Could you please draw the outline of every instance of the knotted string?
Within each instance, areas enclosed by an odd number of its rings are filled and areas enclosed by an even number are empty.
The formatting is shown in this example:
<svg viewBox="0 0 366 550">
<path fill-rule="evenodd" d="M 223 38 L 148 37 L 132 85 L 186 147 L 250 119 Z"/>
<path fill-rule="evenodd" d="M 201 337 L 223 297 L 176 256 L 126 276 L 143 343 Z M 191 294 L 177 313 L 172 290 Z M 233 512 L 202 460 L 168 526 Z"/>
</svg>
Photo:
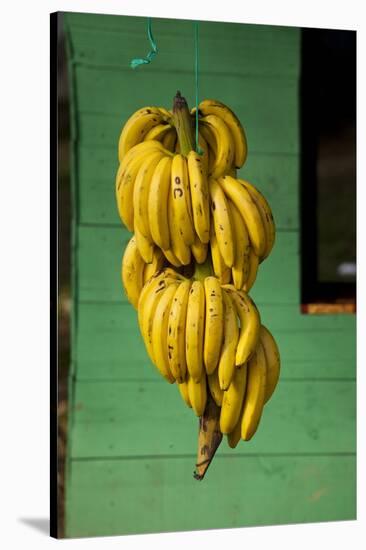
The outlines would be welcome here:
<svg viewBox="0 0 366 550">
<path fill-rule="evenodd" d="M 149 16 L 148 20 L 147 29 L 148 38 L 152 49 L 151 50 L 147 55 L 146 58 L 136 58 L 131 60 L 130 63 L 130 67 L 134 69 L 139 66 L 143 64 L 149 64 L 154 58 L 157 55 L 158 51 L 155 41 L 153 37 L 152 32 L 151 18 Z"/>
<path fill-rule="evenodd" d="M 199 93 L 199 23 L 197 20 L 195 23 L 195 101 L 196 105 L 195 118 L 195 130 L 196 152 L 201 155 L 205 152 L 199 147 L 199 122 L 198 115 Z M 151 47 L 151 50 L 145 58 L 135 58 L 130 61 L 130 67 L 134 69 L 141 65 L 150 63 L 158 53 L 157 45 L 153 37 L 151 19 L 149 16 L 147 23 L 147 32 Z"/>
</svg>

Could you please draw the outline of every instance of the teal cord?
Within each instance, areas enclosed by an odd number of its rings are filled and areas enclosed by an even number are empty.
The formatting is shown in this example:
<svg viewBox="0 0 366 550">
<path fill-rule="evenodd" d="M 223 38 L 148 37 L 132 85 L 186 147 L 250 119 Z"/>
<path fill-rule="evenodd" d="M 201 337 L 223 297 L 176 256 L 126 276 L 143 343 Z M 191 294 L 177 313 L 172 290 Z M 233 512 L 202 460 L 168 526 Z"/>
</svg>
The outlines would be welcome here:
<svg viewBox="0 0 366 550">
<path fill-rule="evenodd" d="M 195 20 L 195 100 L 196 104 L 195 121 L 195 130 L 196 152 L 202 156 L 204 152 L 199 145 L 199 119 L 198 115 L 199 95 L 199 22 Z M 151 47 L 151 51 L 147 54 L 146 58 L 135 58 L 130 61 L 130 67 L 134 69 L 141 65 L 150 63 L 158 53 L 158 51 L 152 32 L 151 18 L 149 17 L 147 21 L 147 32 Z"/>
<path fill-rule="evenodd" d="M 199 145 L 199 123 L 198 116 L 199 94 L 199 23 L 197 20 L 195 23 L 195 99 L 196 103 L 195 122 L 195 130 L 196 152 L 201 155 L 205 152 L 203 151 Z"/>
<path fill-rule="evenodd" d="M 151 51 L 147 54 L 146 58 L 138 58 L 132 59 L 130 63 L 130 67 L 134 69 L 139 66 L 143 64 L 147 64 L 151 62 L 154 58 L 157 55 L 158 51 L 155 41 L 152 34 L 151 18 L 149 16 L 147 24 L 147 32 L 151 47 Z"/>
</svg>

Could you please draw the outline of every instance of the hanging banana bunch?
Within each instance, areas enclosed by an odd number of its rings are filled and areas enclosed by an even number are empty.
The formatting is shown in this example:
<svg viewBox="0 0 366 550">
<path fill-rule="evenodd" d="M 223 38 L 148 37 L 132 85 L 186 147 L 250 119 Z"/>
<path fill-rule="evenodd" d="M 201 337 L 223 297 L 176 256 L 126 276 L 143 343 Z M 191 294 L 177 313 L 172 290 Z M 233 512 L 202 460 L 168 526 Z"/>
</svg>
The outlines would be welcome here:
<svg viewBox="0 0 366 550">
<path fill-rule="evenodd" d="M 202 479 L 225 433 L 230 447 L 234 448 L 240 440 L 249 441 L 258 428 L 265 404 L 272 395 L 279 379 L 280 359 L 278 347 L 270 331 L 262 324 L 259 311 L 248 294 L 256 280 L 259 266 L 270 254 L 275 242 L 275 224 L 270 206 L 260 191 L 248 181 L 236 177 L 236 171 L 244 165 L 247 157 L 247 142 L 244 129 L 233 111 L 217 100 L 204 100 L 190 112 L 184 98 L 177 92 L 172 111 L 154 105 L 140 109 L 130 117 L 122 129 L 118 146 L 119 165 L 115 182 L 117 208 L 122 222 L 133 234 L 123 254 L 121 276 L 126 296 L 138 313 L 138 323 L 148 355 L 160 375 L 171 384 L 176 383 L 183 401 L 201 420 L 195 478 Z M 196 118 L 198 122 L 196 145 L 193 131 Z"/>
</svg>

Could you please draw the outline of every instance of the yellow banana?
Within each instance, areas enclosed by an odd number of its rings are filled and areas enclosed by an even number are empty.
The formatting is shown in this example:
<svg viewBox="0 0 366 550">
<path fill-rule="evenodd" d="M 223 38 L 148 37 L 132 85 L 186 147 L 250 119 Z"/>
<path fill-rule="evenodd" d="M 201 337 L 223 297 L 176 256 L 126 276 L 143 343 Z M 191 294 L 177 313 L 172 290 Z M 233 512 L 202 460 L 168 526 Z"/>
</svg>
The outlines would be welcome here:
<svg viewBox="0 0 366 550">
<path fill-rule="evenodd" d="M 225 264 L 218 246 L 217 240 L 213 224 L 211 224 L 210 236 L 211 256 L 214 274 L 219 279 L 222 284 L 231 283 L 231 270 Z"/>
<path fill-rule="evenodd" d="M 139 110 L 130 117 L 125 124 L 120 135 L 118 149 L 119 161 L 121 161 L 128 151 L 134 146 L 143 140 L 148 131 L 155 126 L 161 123 L 163 119 L 161 112 L 155 107 L 147 107 Z"/>
<path fill-rule="evenodd" d="M 230 296 L 224 289 L 223 293 L 224 307 L 224 331 L 223 342 L 218 367 L 218 377 L 219 385 L 222 390 L 227 390 L 231 382 L 237 367 L 235 365 L 236 351 L 238 342 L 239 334 L 236 311 Z"/>
<path fill-rule="evenodd" d="M 159 162 L 164 155 L 158 150 L 147 155 L 138 172 L 135 181 L 133 197 L 134 215 L 134 228 L 138 228 L 141 234 L 148 240 L 152 241 L 152 238 L 149 225 L 148 212 L 148 204 L 151 181 L 156 168 Z"/>
<path fill-rule="evenodd" d="M 210 175 L 215 178 L 219 177 L 226 173 L 229 168 L 231 167 L 234 155 L 234 146 L 229 128 L 221 118 L 215 115 L 208 115 L 201 118 L 200 121 L 203 126 L 209 126 L 215 138 L 216 150 L 215 160 Z M 202 132 L 206 140 L 206 134 Z"/>
<path fill-rule="evenodd" d="M 248 294 L 253 285 L 256 279 L 258 270 L 259 260 L 258 256 L 255 253 L 252 247 L 250 247 L 249 254 L 249 272 L 248 277 L 246 281 L 243 286 L 243 290 Z"/>
<path fill-rule="evenodd" d="M 176 257 L 171 249 L 166 249 L 162 251 L 164 255 L 170 264 L 176 267 L 178 267 L 182 266 L 182 264 Z"/>
<path fill-rule="evenodd" d="M 168 332 L 167 341 L 170 370 L 175 378 L 180 384 L 185 378 L 187 369 L 186 362 L 185 346 L 186 334 L 186 320 L 189 292 L 191 284 L 191 280 L 184 280 L 178 287 L 174 295 L 169 314 Z"/>
<path fill-rule="evenodd" d="M 204 363 L 207 374 L 211 374 L 215 369 L 218 363 L 220 353 L 223 334 L 223 307 L 222 292 L 219 280 L 215 277 L 209 276 L 204 279 L 205 295 L 205 302 L 206 306 L 205 311 L 205 325 L 204 348 Z"/>
<path fill-rule="evenodd" d="M 276 234 L 275 224 L 272 211 L 266 199 L 255 186 L 251 184 L 246 180 L 238 179 L 239 182 L 246 187 L 252 198 L 256 204 L 261 216 L 263 224 L 265 230 L 266 240 L 266 248 L 261 260 L 265 259 L 270 253 L 273 247 L 275 240 L 275 232 Z"/>
<path fill-rule="evenodd" d="M 273 336 L 267 328 L 262 324 L 260 331 L 260 341 L 263 347 L 265 356 L 267 369 L 266 371 L 267 375 L 264 402 L 265 404 L 270 399 L 277 385 L 280 373 L 280 356 L 278 347 Z"/>
<path fill-rule="evenodd" d="M 175 146 L 177 139 L 177 134 L 175 128 L 171 128 L 164 136 L 162 140 L 162 145 L 163 143 L 164 148 L 171 152 L 175 152 Z"/>
<path fill-rule="evenodd" d="M 152 242 L 144 237 L 140 232 L 136 226 L 134 229 L 137 247 L 145 263 L 149 264 L 153 261 L 154 253 L 154 246 Z"/>
<path fill-rule="evenodd" d="M 155 365 L 154 353 L 152 339 L 152 333 L 154 322 L 155 311 L 159 301 L 164 291 L 171 283 L 176 281 L 174 279 L 161 277 L 152 277 L 144 287 L 140 295 L 140 298 L 138 304 L 138 317 L 140 329 L 149 357 Z M 148 291 L 144 291 L 146 287 L 148 287 Z"/>
<path fill-rule="evenodd" d="M 151 337 L 154 361 L 155 365 L 163 377 L 170 383 L 174 383 L 175 378 L 171 372 L 169 365 L 168 355 L 167 340 L 169 313 L 173 298 L 179 283 L 172 283 L 164 290 L 156 308 L 153 321 Z"/>
<path fill-rule="evenodd" d="M 170 111 L 163 107 L 157 107 L 157 108 L 162 115 L 165 122 L 171 124 L 172 124 L 173 120 L 173 116 L 172 111 Z"/>
<path fill-rule="evenodd" d="M 202 165 L 205 170 L 206 173 L 208 173 L 208 166 L 209 168 L 208 161 L 208 144 L 203 136 L 199 131 L 199 136 L 198 140 L 199 146 L 201 149 L 202 153 L 203 154 L 199 155 L 202 161 Z"/>
<path fill-rule="evenodd" d="M 215 100 L 205 99 L 199 105 L 199 109 L 203 115 L 207 116 L 211 114 L 216 115 L 222 119 L 227 125 L 231 133 L 234 144 L 234 157 L 235 167 L 239 168 L 243 166 L 247 157 L 247 142 L 245 132 L 239 120 L 232 110 L 219 101 Z"/>
<path fill-rule="evenodd" d="M 134 225 L 133 195 L 136 176 L 147 153 L 154 151 L 161 150 L 158 146 L 158 142 L 148 142 L 147 144 L 139 144 L 129 151 L 124 161 L 120 163 L 116 176 L 115 185 L 115 191 L 118 210 L 120 217 L 122 221 L 130 231 L 133 231 Z M 144 145 L 143 149 L 139 146 Z"/>
<path fill-rule="evenodd" d="M 266 365 L 264 351 L 260 342 L 256 350 L 248 363 L 248 376 L 246 392 L 244 402 L 241 424 L 241 438 L 246 441 L 251 439 L 256 431 L 263 411 L 266 385 Z"/>
<path fill-rule="evenodd" d="M 235 256 L 233 232 L 232 227 L 232 222 L 230 218 L 230 214 L 226 197 L 221 187 L 214 178 L 209 178 L 209 186 L 211 202 L 211 210 L 213 218 L 216 237 L 221 254 L 226 266 L 230 268 L 233 266 Z"/>
<path fill-rule="evenodd" d="M 201 242 L 198 236 L 196 235 L 195 234 L 195 239 L 193 244 L 191 246 L 191 251 L 197 263 L 200 264 L 204 263 L 207 257 L 208 249 L 208 245 Z"/>
<path fill-rule="evenodd" d="M 128 299 L 135 309 L 137 308 L 138 300 L 144 283 L 143 279 L 143 275 L 145 263 L 138 250 L 135 235 L 130 240 L 126 247 L 123 255 L 121 275 L 124 288 Z"/>
<path fill-rule="evenodd" d="M 132 147 L 124 156 L 120 162 L 120 166 L 123 171 L 133 158 L 138 157 L 143 161 L 145 154 L 153 150 L 160 150 L 165 153 L 162 143 L 154 140 L 150 140 L 146 142 L 141 142 Z"/>
<path fill-rule="evenodd" d="M 251 243 L 257 256 L 262 257 L 266 247 L 266 237 L 261 216 L 256 205 L 247 189 L 242 185 L 236 179 L 226 175 L 218 179 L 218 181 L 227 197 L 231 199 L 238 209 L 246 225 Z"/>
<path fill-rule="evenodd" d="M 164 110 L 165 109 L 157 106 L 148 105 L 137 110 L 130 116 L 126 123 L 129 121 L 144 115 L 147 113 L 154 113 L 159 115 L 163 117 L 164 118 L 165 113 L 163 112 Z"/>
<path fill-rule="evenodd" d="M 133 193 L 133 187 L 135 179 L 135 174 L 130 172 L 128 178 L 125 178 L 122 168 L 122 164 L 120 164 L 115 179 L 115 193 L 118 212 L 122 223 L 126 226 L 129 231 L 133 231 L 133 202 L 131 199 L 131 193 Z M 140 167 L 140 163 L 136 167 L 136 174 Z M 125 187 L 130 191 L 125 194 Z"/>
<path fill-rule="evenodd" d="M 202 376 L 198 383 L 194 381 L 192 377 L 188 374 L 187 382 L 188 388 L 188 392 L 189 400 L 195 413 L 198 417 L 202 416 L 205 409 L 207 399 L 207 395 L 206 376 Z"/>
<path fill-rule="evenodd" d="M 189 398 L 188 389 L 188 383 L 185 381 L 182 382 L 177 384 L 179 391 L 183 400 L 189 408 L 192 408 L 192 405 Z"/>
<path fill-rule="evenodd" d="M 158 124 L 150 129 L 147 133 L 144 138 L 144 141 L 152 140 L 156 140 L 162 142 L 163 139 L 166 135 L 172 128 L 169 124 Z"/>
<path fill-rule="evenodd" d="M 224 392 L 220 416 L 220 429 L 222 433 L 227 434 L 233 431 L 238 420 L 239 419 L 245 392 L 247 377 L 247 365 L 243 364 L 236 368 L 231 382 L 227 390 Z"/>
<path fill-rule="evenodd" d="M 165 261 L 164 256 L 162 252 L 159 248 L 155 247 L 153 254 L 153 259 L 151 263 L 145 263 L 143 274 L 143 278 L 144 284 L 154 275 L 159 271 L 161 271 L 164 265 Z"/>
<path fill-rule="evenodd" d="M 199 238 L 202 243 L 208 243 L 209 239 L 210 221 L 209 196 L 207 176 L 202 157 L 194 151 L 190 151 L 187 157 L 190 191 L 192 206 L 192 211 L 194 226 L 196 232 Z"/>
<path fill-rule="evenodd" d="M 249 276 L 250 264 L 250 249 L 251 249 L 248 232 L 244 221 L 235 205 L 232 201 L 228 200 L 229 209 L 230 211 L 233 229 L 233 235 L 235 247 L 235 260 L 232 267 L 232 277 L 234 286 L 238 289 L 242 289 Z"/>
<path fill-rule="evenodd" d="M 178 281 L 185 281 L 186 279 L 186 277 L 185 276 L 169 267 L 166 267 L 162 272 L 162 273 L 164 277 L 173 278 L 177 280 Z"/>
<path fill-rule="evenodd" d="M 232 432 L 231 432 L 227 434 L 227 438 L 228 444 L 230 448 L 235 448 L 241 439 L 241 424 L 243 408 L 244 403 L 245 399 L 245 394 L 244 397 L 241 411 L 238 419 Z"/>
<path fill-rule="evenodd" d="M 173 270 L 169 268 L 165 268 L 163 271 L 158 272 L 149 279 L 144 285 L 142 289 L 139 297 L 137 310 L 138 318 L 138 323 L 141 328 L 142 322 L 142 315 L 144 311 L 145 307 L 145 302 L 148 296 L 152 291 L 157 289 L 160 284 L 164 289 L 167 285 L 167 280 L 170 285 L 173 282 L 180 282 L 182 279 L 181 275 L 177 273 Z"/>
<path fill-rule="evenodd" d="M 180 231 L 176 222 L 175 211 L 173 207 L 173 201 L 172 190 L 170 189 L 168 200 L 168 219 L 170 239 L 170 249 L 173 254 L 172 259 L 175 258 L 181 263 L 178 265 L 188 265 L 191 260 L 191 252 L 190 248 L 186 243 Z M 168 260 L 174 265 L 176 265 L 172 261 Z"/>
<path fill-rule="evenodd" d="M 211 174 L 213 170 L 217 152 L 217 148 L 214 134 L 212 129 L 207 125 L 200 125 L 200 129 L 199 133 L 205 141 L 207 145 L 207 174 Z"/>
<path fill-rule="evenodd" d="M 207 375 L 207 379 L 210 393 L 216 404 L 221 407 L 223 399 L 223 395 L 224 393 L 222 389 L 220 387 L 218 376 L 218 369 L 216 368 L 212 374 Z"/>
<path fill-rule="evenodd" d="M 151 237 L 155 244 L 162 249 L 169 249 L 170 245 L 170 238 L 168 220 L 168 198 L 170 190 L 171 170 L 172 160 L 166 156 L 160 159 L 153 174 L 148 193 L 148 202 L 147 206 L 148 220 L 148 224 L 150 231 Z"/>
<path fill-rule="evenodd" d="M 232 298 L 240 320 L 240 326 L 239 339 L 237 348 L 235 361 L 236 365 L 245 364 L 255 351 L 259 338 L 260 328 L 260 316 L 257 308 L 250 296 L 243 291 L 239 291 L 232 285 L 223 285 L 223 288 L 227 290 Z"/>
<path fill-rule="evenodd" d="M 205 317 L 205 291 L 202 282 L 198 281 L 194 281 L 190 289 L 187 309 L 186 326 L 186 361 L 188 371 L 194 382 L 198 382 L 205 373 L 203 362 L 204 323 Z"/>
<path fill-rule="evenodd" d="M 189 246 L 194 243 L 194 231 L 189 181 L 187 162 L 184 156 L 180 154 L 176 154 L 173 158 L 171 170 L 171 188 L 173 201 L 172 204 L 177 227 L 183 238 L 185 243 Z"/>
<path fill-rule="evenodd" d="M 214 152 L 210 146 L 208 146 L 208 172 L 206 173 L 210 174 L 212 173 L 212 169 L 216 156 L 215 152 Z"/>
</svg>

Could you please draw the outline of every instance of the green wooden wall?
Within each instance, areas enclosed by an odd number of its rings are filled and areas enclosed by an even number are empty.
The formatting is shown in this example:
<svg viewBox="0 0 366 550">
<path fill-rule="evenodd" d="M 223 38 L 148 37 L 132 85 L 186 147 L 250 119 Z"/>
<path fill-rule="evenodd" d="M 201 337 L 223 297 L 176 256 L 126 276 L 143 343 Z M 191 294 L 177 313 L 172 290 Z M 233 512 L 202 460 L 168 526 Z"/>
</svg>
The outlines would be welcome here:
<svg viewBox="0 0 366 550">
<path fill-rule="evenodd" d="M 73 169 L 73 332 L 66 498 L 66 537 L 76 537 L 352 519 L 356 516 L 355 431 L 355 315 L 301 315 L 300 310 L 299 265 L 299 85 L 300 31 L 295 28 L 203 22 L 200 27 L 201 97 L 218 98 L 233 108 L 246 127 L 250 156 L 241 174 L 263 190 L 272 206 L 279 231 L 274 252 L 262 266 L 252 294 L 261 311 L 263 321 L 277 337 L 282 357 L 282 375 L 277 391 L 265 410 L 259 431 L 251 442 L 239 445 L 233 452 L 224 440 L 203 482 L 193 480 L 196 449 L 197 420 L 183 403 L 176 387 L 164 383 L 147 359 L 134 312 L 123 293 L 120 280 L 120 260 L 130 235 L 119 222 L 114 200 L 114 179 L 117 166 L 117 142 L 124 120 L 139 107 L 151 104 L 170 106 L 177 88 L 194 104 L 193 25 L 190 21 L 153 20 L 153 30 L 160 52 L 151 65 L 133 71 L 128 67 L 129 59 L 147 54 L 146 19 L 134 17 L 65 14 L 71 84 Z"/>
</svg>

